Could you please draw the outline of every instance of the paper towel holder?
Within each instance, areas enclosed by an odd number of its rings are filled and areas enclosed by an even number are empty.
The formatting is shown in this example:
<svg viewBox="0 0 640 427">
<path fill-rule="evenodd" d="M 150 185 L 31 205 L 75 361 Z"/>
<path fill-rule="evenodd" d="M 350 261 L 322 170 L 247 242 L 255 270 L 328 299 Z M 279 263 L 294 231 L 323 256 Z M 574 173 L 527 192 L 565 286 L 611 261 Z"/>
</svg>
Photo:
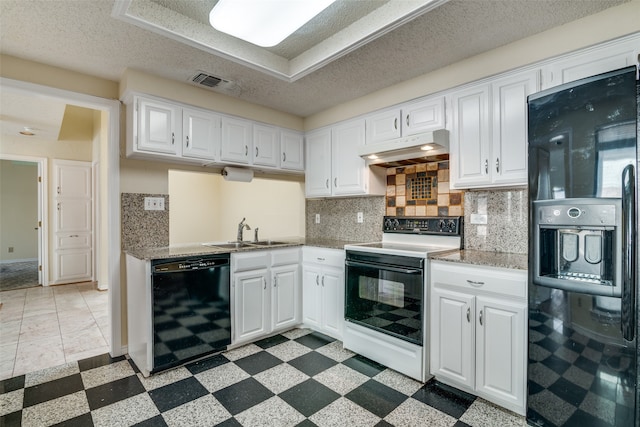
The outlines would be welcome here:
<svg viewBox="0 0 640 427">
<path fill-rule="evenodd" d="M 221 173 L 223 177 L 226 181 L 247 182 L 252 181 L 254 175 L 253 170 L 249 169 L 233 167 L 226 166 L 222 169 Z"/>
</svg>

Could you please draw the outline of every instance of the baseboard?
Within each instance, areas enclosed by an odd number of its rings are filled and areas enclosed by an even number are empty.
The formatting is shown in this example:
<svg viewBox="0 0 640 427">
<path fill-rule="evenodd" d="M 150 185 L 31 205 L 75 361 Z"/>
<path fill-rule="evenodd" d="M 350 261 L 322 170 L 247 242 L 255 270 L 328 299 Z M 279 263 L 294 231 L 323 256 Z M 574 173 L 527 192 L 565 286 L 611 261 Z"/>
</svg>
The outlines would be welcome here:
<svg viewBox="0 0 640 427">
<path fill-rule="evenodd" d="M 31 258 L 27 259 L 20 259 L 4 260 L 0 260 L 0 264 L 7 264 L 23 262 L 27 262 L 38 261 L 38 258 Z"/>
</svg>

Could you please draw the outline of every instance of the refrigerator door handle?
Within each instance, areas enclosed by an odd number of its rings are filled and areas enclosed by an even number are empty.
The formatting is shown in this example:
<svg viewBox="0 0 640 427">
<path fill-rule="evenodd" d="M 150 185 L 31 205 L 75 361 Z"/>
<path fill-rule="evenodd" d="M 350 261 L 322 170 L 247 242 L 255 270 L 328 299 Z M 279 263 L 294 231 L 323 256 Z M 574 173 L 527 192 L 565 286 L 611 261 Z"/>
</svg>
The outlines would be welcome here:
<svg viewBox="0 0 640 427">
<path fill-rule="evenodd" d="M 635 302 L 636 264 L 636 232 L 635 227 L 636 209 L 635 180 L 634 165 L 629 165 L 624 168 L 622 175 L 622 279 L 621 324 L 622 334 L 625 340 L 632 341 L 635 337 L 635 316 L 636 306 Z"/>
</svg>

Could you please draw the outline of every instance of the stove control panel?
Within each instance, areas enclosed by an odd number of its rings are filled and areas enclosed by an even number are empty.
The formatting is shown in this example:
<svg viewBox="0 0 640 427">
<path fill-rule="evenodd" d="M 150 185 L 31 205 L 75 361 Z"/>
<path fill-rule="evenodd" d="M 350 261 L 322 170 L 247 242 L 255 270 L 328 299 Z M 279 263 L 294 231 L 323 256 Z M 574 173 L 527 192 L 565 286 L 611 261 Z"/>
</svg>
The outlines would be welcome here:
<svg viewBox="0 0 640 427">
<path fill-rule="evenodd" d="M 391 217 L 385 216 L 383 222 L 383 232 L 388 233 L 421 234 L 433 234 L 462 235 L 463 218 L 459 216 L 455 217 Z"/>
</svg>

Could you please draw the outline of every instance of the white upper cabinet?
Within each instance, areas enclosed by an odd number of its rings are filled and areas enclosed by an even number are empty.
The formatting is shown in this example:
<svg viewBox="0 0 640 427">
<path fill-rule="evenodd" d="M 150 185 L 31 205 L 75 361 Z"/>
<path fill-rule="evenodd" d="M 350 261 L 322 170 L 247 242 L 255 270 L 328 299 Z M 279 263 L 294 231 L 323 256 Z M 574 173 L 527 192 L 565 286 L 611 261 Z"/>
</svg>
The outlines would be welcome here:
<svg viewBox="0 0 640 427">
<path fill-rule="evenodd" d="M 236 163 L 249 164 L 250 160 L 250 152 L 252 149 L 252 123 L 247 120 L 223 116 L 222 119 L 221 158 L 222 162 L 232 162 Z"/>
<path fill-rule="evenodd" d="M 471 86 L 451 94 L 452 118 L 450 147 L 451 151 L 451 162 L 450 177 L 452 188 L 467 188 L 490 187 L 513 185 L 527 185 L 527 96 L 537 91 L 539 87 L 539 72 L 535 69 L 494 79 L 487 83 Z"/>
<path fill-rule="evenodd" d="M 386 141 L 392 139 L 397 138 L 401 136 L 401 128 L 402 114 L 400 108 L 395 108 L 374 113 L 366 117 L 366 143 L 369 144 Z"/>
<path fill-rule="evenodd" d="M 168 103 L 140 97 L 137 100 L 135 107 L 138 113 L 137 128 L 137 149 L 150 152 L 171 154 L 175 155 L 179 154 L 181 132 L 180 128 L 181 120 L 181 111 L 178 106 Z"/>
<path fill-rule="evenodd" d="M 404 105 L 374 113 L 366 117 L 366 143 L 370 144 L 387 141 L 392 139 L 438 129 L 443 129 L 445 126 L 445 99 L 442 95 L 435 97 L 431 97 L 415 102 L 408 103 Z"/>
<path fill-rule="evenodd" d="M 358 147 L 365 144 L 365 123 L 364 119 L 360 119 L 343 123 L 337 126 L 332 129 L 332 191 L 334 195 L 361 194 L 365 194 L 367 189 L 365 179 L 365 175 L 368 171 L 364 159 L 359 156 L 357 151 Z"/>
<path fill-rule="evenodd" d="M 305 182 L 306 197 L 319 197 L 331 195 L 331 174 L 332 170 L 331 165 L 331 129 L 320 129 L 306 134 L 306 159 Z"/>
<path fill-rule="evenodd" d="M 252 163 L 255 165 L 260 165 L 276 167 L 278 163 L 280 152 L 280 137 L 278 128 L 272 126 L 260 124 L 253 124 L 253 156 Z"/>
<path fill-rule="evenodd" d="M 217 160 L 217 154 L 220 149 L 221 127 L 221 117 L 206 111 L 197 109 L 185 108 L 182 111 L 182 128 L 183 132 L 182 141 L 182 156 L 203 159 Z"/>
<path fill-rule="evenodd" d="M 358 154 L 358 147 L 365 144 L 365 119 L 357 119 L 338 124 L 330 128 L 326 128 L 311 132 L 306 135 L 306 175 L 305 184 L 307 197 L 344 196 L 350 195 L 383 194 L 385 190 L 383 169 L 375 167 L 370 168 Z"/>
<path fill-rule="evenodd" d="M 550 62 L 543 70 L 542 88 L 545 89 L 580 79 L 637 64 L 640 47 L 640 37 L 635 36 L 626 40 L 603 44 Z"/>
<path fill-rule="evenodd" d="M 283 169 L 300 171 L 304 171 L 304 138 L 303 133 L 289 130 L 283 129 L 280 132 L 280 167 Z"/>
<path fill-rule="evenodd" d="M 427 98 L 420 101 L 408 104 L 402 107 L 403 121 L 402 125 L 403 127 L 402 132 L 403 136 L 411 135 L 432 130 L 441 129 L 445 127 L 445 99 L 442 95 L 437 97 Z"/>
<path fill-rule="evenodd" d="M 496 184 L 527 184 L 527 148 L 528 134 L 527 97 L 538 90 L 539 84 L 537 71 L 530 71 L 494 80 L 491 85 L 492 91 L 492 156 L 489 162 L 492 168 L 492 182 Z"/>
</svg>

